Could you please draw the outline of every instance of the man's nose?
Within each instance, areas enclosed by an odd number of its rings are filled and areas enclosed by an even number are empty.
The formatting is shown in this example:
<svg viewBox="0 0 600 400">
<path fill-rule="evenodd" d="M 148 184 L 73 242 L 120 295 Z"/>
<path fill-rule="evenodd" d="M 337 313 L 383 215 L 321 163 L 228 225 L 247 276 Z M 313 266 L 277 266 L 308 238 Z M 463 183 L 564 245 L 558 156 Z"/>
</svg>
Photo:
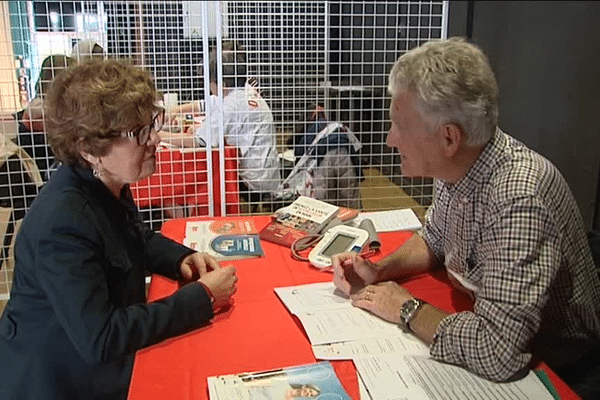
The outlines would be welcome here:
<svg viewBox="0 0 600 400">
<path fill-rule="evenodd" d="M 160 143 L 161 139 L 159 133 L 154 129 L 152 129 L 151 132 L 150 136 L 150 140 L 148 141 L 148 145 L 151 145 L 156 146 Z"/>
<path fill-rule="evenodd" d="M 386 140 L 386 144 L 388 147 L 393 149 L 395 147 L 394 143 L 395 141 L 394 139 L 396 135 L 394 134 L 395 132 L 393 125 L 389 129 Z"/>
</svg>

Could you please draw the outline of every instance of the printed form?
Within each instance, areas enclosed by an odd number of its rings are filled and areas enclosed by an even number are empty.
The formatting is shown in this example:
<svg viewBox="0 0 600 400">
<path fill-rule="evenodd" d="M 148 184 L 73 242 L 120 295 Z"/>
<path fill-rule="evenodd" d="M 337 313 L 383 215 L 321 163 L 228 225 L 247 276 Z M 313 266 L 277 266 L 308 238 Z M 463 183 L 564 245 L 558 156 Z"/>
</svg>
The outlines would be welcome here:
<svg viewBox="0 0 600 400">
<path fill-rule="evenodd" d="M 290 312 L 300 319 L 312 345 L 315 357 L 322 359 L 348 359 L 361 354 L 382 354 L 390 351 L 424 355 L 429 355 L 428 346 L 412 335 L 404 332 L 395 324 L 386 321 L 364 310 L 352 306 L 351 300 L 334 287 L 333 282 L 325 282 L 291 287 L 275 288 L 275 291 Z"/>
<path fill-rule="evenodd" d="M 488 400 L 513 399 L 553 400 L 553 397 L 533 371 L 519 381 L 505 383 L 495 383 L 482 378 L 460 367 L 439 362 L 430 358 L 428 346 L 412 335 L 368 312 L 351 305 L 351 300 L 337 290 L 332 282 L 275 288 L 276 293 L 291 313 L 299 318 L 310 340 L 315 358 L 324 360 L 353 359 L 359 375 L 360 399 L 385 400 L 426 399 L 484 399 Z"/>
<path fill-rule="evenodd" d="M 390 354 L 377 356 L 359 357 L 354 359 L 360 378 L 371 399 L 384 400 L 424 399 L 437 400 L 443 400 L 484 399 L 489 400 L 512 399 L 553 400 L 554 398 L 533 371 L 529 371 L 528 375 L 517 381 L 505 383 L 498 383 L 492 382 L 473 374 L 458 366 L 441 363 L 424 357 Z"/>
</svg>

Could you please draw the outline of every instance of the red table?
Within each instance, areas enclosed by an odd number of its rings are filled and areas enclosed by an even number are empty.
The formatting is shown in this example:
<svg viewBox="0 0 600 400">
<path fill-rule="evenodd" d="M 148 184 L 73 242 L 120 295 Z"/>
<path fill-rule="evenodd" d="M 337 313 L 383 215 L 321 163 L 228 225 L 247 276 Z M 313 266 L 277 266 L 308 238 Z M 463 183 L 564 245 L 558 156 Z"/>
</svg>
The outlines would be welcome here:
<svg viewBox="0 0 600 400">
<path fill-rule="evenodd" d="M 241 372 L 265 370 L 316 362 L 308 339 L 298 319 L 290 314 L 275 294 L 273 288 L 319 282 L 331 281 L 331 274 L 317 271 L 304 262 L 297 261 L 291 258 L 289 249 L 282 246 L 262 241 L 265 258 L 233 261 L 239 280 L 234 307 L 228 313 L 219 315 L 206 327 L 138 352 L 133 372 L 129 399 L 183 399 L 187 400 L 208 399 L 207 377 Z M 473 308 L 469 296 L 451 287 L 444 270 L 417 277 L 402 284 L 413 294 L 432 304 L 449 311 L 461 311 Z M 356 370 L 351 360 L 331 362 L 345 388 L 353 399 L 360 399 Z M 153 276 L 149 291 L 149 302 L 172 294 L 179 287 L 177 283 L 158 276 Z M 410 237 L 410 232 L 381 233 L 382 251 L 374 260 L 387 254 Z M 577 399 L 576 394 L 551 370 L 543 363 L 536 367 L 544 370 L 562 399 Z M 186 219 L 172 219 L 163 224 L 162 233 L 181 243 L 185 234 Z M 259 230 L 267 224 L 270 216 L 251 217 Z"/>
<path fill-rule="evenodd" d="M 188 207 L 191 216 L 209 215 L 209 192 L 207 160 L 207 149 L 176 149 L 158 148 L 157 153 L 157 165 L 155 173 L 148 178 L 130 185 L 132 193 L 138 207 L 143 208 L 151 206 L 163 208 L 168 208 L 174 205 Z M 237 163 L 237 148 L 225 145 L 224 152 L 225 178 L 225 195 L 226 205 L 225 209 L 227 214 L 240 214 Z M 212 149 L 212 191 L 214 211 L 214 215 L 221 216 L 220 153 L 219 149 Z"/>
</svg>

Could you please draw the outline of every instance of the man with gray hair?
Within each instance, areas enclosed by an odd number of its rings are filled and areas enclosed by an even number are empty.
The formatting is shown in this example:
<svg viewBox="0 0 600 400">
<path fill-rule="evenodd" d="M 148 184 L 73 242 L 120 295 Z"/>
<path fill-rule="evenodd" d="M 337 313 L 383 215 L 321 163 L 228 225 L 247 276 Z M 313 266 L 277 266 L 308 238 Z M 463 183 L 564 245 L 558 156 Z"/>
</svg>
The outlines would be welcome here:
<svg viewBox="0 0 600 400">
<path fill-rule="evenodd" d="M 478 47 L 460 38 L 429 42 L 402 55 L 391 70 L 389 83 L 391 128 L 386 143 L 401 153 L 403 176 L 435 178 L 436 198 L 428 212 L 423 230 L 391 254 L 374 264 L 355 254 L 345 253 L 333 257 L 334 284 L 352 298 L 354 305 L 402 326 L 430 345 L 430 354 L 434 359 L 462 366 L 492 381 L 506 381 L 516 378 L 531 365 L 532 358 L 544 360 L 585 399 L 598 395 L 600 370 L 598 366 L 600 330 L 600 280 L 592 259 L 580 213 L 570 189 L 557 168 L 550 162 L 498 128 L 498 87 L 487 58 Z M 452 283 L 475 299 L 473 310 L 451 314 L 415 298 L 395 281 L 437 268 L 445 268 Z"/>
</svg>

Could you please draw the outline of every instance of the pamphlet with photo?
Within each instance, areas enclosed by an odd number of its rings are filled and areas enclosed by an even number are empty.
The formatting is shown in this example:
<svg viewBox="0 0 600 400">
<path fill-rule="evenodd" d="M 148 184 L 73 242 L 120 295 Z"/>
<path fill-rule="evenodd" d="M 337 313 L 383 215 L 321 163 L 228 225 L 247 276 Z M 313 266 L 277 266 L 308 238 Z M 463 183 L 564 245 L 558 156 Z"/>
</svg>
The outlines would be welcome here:
<svg viewBox="0 0 600 400">
<path fill-rule="evenodd" d="M 350 400 L 349 396 L 343 387 L 330 363 L 325 361 L 317 363 L 278 369 L 274 370 L 226 375 L 208 378 L 209 399 L 214 400 L 229 400 L 233 399 L 242 400 L 272 400 L 318 398 L 325 399 Z"/>
<path fill-rule="evenodd" d="M 212 255 L 219 261 L 261 257 L 264 255 L 257 229 L 251 219 L 241 219 L 212 220 L 200 221 L 188 221 L 186 224 L 186 235 L 183 242 L 186 246 L 201 252 L 206 252 Z"/>
</svg>

